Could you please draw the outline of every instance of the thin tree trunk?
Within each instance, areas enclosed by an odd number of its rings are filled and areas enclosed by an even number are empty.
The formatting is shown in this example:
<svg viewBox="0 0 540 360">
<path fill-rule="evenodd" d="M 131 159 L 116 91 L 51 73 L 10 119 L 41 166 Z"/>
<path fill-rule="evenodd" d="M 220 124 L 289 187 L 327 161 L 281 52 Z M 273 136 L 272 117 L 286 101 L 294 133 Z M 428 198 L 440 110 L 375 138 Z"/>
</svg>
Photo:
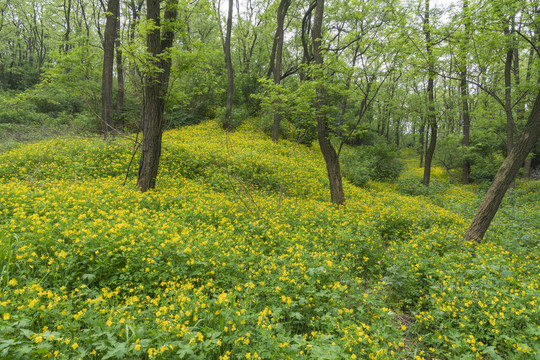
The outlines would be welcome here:
<svg viewBox="0 0 540 360">
<path fill-rule="evenodd" d="M 516 175 L 527 156 L 532 150 L 536 142 L 540 136 L 540 93 L 538 93 L 530 115 L 521 136 L 509 154 L 500 167 L 489 189 L 480 205 L 472 222 L 464 235 L 464 239 L 468 241 L 475 240 L 481 240 L 485 236 L 490 224 L 494 217 L 506 192 L 514 180 Z"/>
<path fill-rule="evenodd" d="M 423 118 L 421 118 L 421 125 L 419 129 L 419 135 L 420 155 L 419 168 L 423 167 L 424 163 L 424 153 L 425 155 L 424 146 L 424 140 L 425 134 L 424 136 L 425 130 L 425 122 Z"/>
<path fill-rule="evenodd" d="M 281 80 L 283 46 L 284 42 L 284 24 L 286 15 L 292 0 L 281 0 L 278 8 L 277 17 L 277 24 L 274 44 L 276 44 L 275 59 L 271 60 L 271 68 L 273 67 L 273 72 L 274 84 L 279 85 Z M 279 111 L 276 109 L 274 113 L 273 129 L 272 140 L 277 143 L 279 138 L 280 116 Z M 272 66 L 273 62 L 274 66 Z"/>
<path fill-rule="evenodd" d="M 504 74 L 505 90 L 504 109 L 507 121 L 506 126 L 506 130 L 507 138 L 506 140 L 507 156 L 509 155 L 514 145 L 515 129 L 516 129 L 513 115 L 512 104 L 512 65 L 514 58 L 514 48 L 512 45 L 507 51 Z M 505 30 L 505 34 L 510 37 L 510 30 Z M 512 188 L 514 187 L 514 182 L 513 180 L 509 186 Z"/>
<path fill-rule="evenodd" d="M 160 0 L 147 0 L 147 19 L 153 21 L 157 28 L 147 31 L 147 48 L 157 66 L 159 71 L 154 70 L 146 74 L 144 88 L 143 103 L 142 126 L 143 137 L 142 150 L 139 166 L 137 185 L 143 192 L 155 188 L 161 152 L 162 124 L 165 101 L 165 96 L 168 90 L 168 83 L 170 74 L 171 58 L 163 56 L 172 45 L 174 36 L 173 24 L 177 16 L 177 0 L 170 0 L 166 1 L 163 29 L 163 40 L 161 36 Z"/>
<path fill-rule="evenodd" d="M 506 145 L 507 149 L 507 155 L 511 152 L 513 145 L 514 135 L 514 131 L 515 125 L 513 117 L 511 96 L 512 78 L 511 80 L 512 75 L 511 71 L 513 58 L 514 49 L 509 49 L 507 52 L 504 75 L 505 81 L 505 98 L 504 107 L 507 123 L 506 127 L 507 137 L 507 141 Z"/>
<path fill-rule="evenodd" d="M 330 186 L 331 200 L 333 204 L 342 205 L 345 201 L 339 159 L 335 150 L 329 139 L 329 131 L 327 114 L 323 110 L 326 105 L 326 89 L 321 83 L 317 87 L 317 129 L 320 148 L 326 163 L 327 172 Z M 312 30 L 313 51 L 314 63 L 321 68 L 324 62 L 321 50 L 322 40 L 322 25 L 324 9 L 324 0 L 317 0 Z"/>
<path fill-rule="evenodd" d="M 71 47 L 69 43 L 71 30 L 71 0 L 68 0 L 66 5 L 66 1 L 64 0 L 64 6 L 66 30 L 64 34 L 64 52 L 68 52 Z"/>
<path fill-rule="evenodd" d="M 116 53 L 116 62 L 118 85 L 117 94 L 116 109 L 117 113 L 118 129 L 123 131 L 124 125 L 123 109 L 125 89 L 124 77 L 123 56 L 121 48 L 120 31 L 120 21 L 119 17 L 117 21 L 116 32 L 116 41 L 115 45 Z"/>
<path fill-rule="evenodd" d="M 106 137 L 113 127 L 113 75 L 114 53 L 114 47 L 116 35 L 117 21 L 119 13 L 119 0 L 109 0 L 107 7 L 107 16 L 104 37 L 104 41 L 103 45 L 104 49 L 102 80 L 101 94 L 102 106 L 102 127 L 103 135 Z"/>
<path fill-rule="evenodd" d="M 224 46 L 225 60 L 227 72 L 227 89 L 226 112 L 223 127 L 226 130 L 232 130 L 231 118 L 233 103 L 234 87 L 233 70 L 230 45 L 231 43 L 232 26 L 233 6 L 233 0 L 229 0 L 228 14 L 225 39 Z"/>
<path fill-rule="evenodd" d="M 469 0 L 463 0 L 463 11 L 465 27 L 465 38 L 461 53 L 460 89 L 462 108 L 462 116 L 463 122 L 462 127 L 463 135 L 462 144 L 467 154 L 470 143 L 470 126 L 469 97 L 469 90 L 467 81 L 468 75 L 467 51 L 469 42 L 470 31 L 469 8 Z M 468 184 L 469 182 L 471 164 L 466 153 L 462 163 L 462 184 Z"/>
<path fill-rule="evenodd" d="M 437 122 L 435 114 L 434 95 L 434 79 L 435 75 L 434 66 L 434 61 L 432 47 L 430 25 L 430 0 L 425 0 L 425 7 L 424 30 L 426 42 L 426 48 L 428 59 L 428 84 L 427 88 L 428 100 L 428 107 L 427 112 L 428 125 L 430 129 L 430 138 L 429 145 L 426 152 L 425 159 L 423 183 L 424 186 L 429 186 L 430 180 L 432 159 L 435 151 L 437 138 Z"/>
</svg>

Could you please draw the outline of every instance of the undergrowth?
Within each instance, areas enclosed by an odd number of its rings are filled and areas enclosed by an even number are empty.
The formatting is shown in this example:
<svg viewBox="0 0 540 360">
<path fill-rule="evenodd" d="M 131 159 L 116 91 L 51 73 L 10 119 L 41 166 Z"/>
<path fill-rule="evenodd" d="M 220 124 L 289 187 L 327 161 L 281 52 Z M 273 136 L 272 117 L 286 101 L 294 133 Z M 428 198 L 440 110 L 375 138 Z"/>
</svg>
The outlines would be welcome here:
<svg viewBox="0 0 540 360">
<path fill-rule="evenodd" d="M 468 359 L 536 359 L 540 351 L 540 308 L 538 184 L 519 181 L 515 190 L 507 197 L 484 243 L 467 243 L 460 239 L 481 196 L 477 188 L 456 186 L 447 180 L 443 171 L 435 167 L 432 190 L 417 188 L 420 172 L 411 165 L 394 184 L 371 182 L 361 189 L 346 182 L 347 204 L 336 208 L 328 202 L 327 180 L 322 155 L 316 150 L 284 141 L 277 145 L 246 126 L 228 135 L 214 122 L 165 132 L 157 189 L 141 194 L 135 186 L 136 168 L 129 169 L 127 185 L 122 186 L 134 146 L 126 140 L 66 138 L 25 145 L 0 154 L 0 359 L 345 359 Z"/>
</svg>

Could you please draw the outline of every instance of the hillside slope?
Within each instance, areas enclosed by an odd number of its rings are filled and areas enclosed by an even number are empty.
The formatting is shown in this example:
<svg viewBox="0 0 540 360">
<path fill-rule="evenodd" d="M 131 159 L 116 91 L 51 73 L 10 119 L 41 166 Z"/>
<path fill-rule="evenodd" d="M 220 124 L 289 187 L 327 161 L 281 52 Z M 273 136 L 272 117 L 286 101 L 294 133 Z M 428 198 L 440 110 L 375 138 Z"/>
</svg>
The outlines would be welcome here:
<svg viewBox="0 0 540 360">
<path fill-rule="evenodd" d="M 127 186 L 122 186 L 134 147 L 126 140 L 64 138 L 25 146 L 0 154 L 0 359 L 36 359 L 46 357 L 61 359 L 269 359 L 440 358 L 535 358 L 540 352 L 540 274 L 538 184 L 523 182 L 504 205 L 493 229 L 483 244 L 465 243 L 460 239 L 479 196 L 473 188 L 434 184 L 432 191 L 410 196 L 405 193 L 415 193 L 417 171 L 411 168 L 397 184 L 372 183 L 365 189 L 346 184 L 347 206 L 336 208 L 330 204 L 323 158 L 317 150 L 286 142 L 277 145 L 248 127 L 228 135 L 212 122 L 165 133 L 157 190 L 142 194 L 135 188 L 136 157 L 129 172 Z"/>
</svg>

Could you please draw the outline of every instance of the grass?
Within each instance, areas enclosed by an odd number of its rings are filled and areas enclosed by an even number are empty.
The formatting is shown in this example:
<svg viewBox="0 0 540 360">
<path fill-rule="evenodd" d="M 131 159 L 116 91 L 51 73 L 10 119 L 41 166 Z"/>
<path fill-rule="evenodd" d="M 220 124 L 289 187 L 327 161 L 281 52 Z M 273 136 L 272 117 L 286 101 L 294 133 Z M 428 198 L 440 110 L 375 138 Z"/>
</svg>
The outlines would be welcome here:
<svg viewBox="0 0 540 360">
<path fill-rule="evenodd" d="M 364 189 L 345 184 L 347 205 L 338 209 L 329 203 L 324 161 L 319 151 L 282 141 L 278 146 L 249 127 L 227 135 L 213 122 L 164 133 L 164 147 L 157 190 L 142 194 L 135 187 L 136 168 L 129 171 L 127 186 L 122 186 L 133 147 L 128 141 L 79 138 L 56 139 L 20 146 L 0 154 L 0 359 L 334 359 L 506 359 L 536 359 L 540 351 L 540 278 L 538 184 L 522 181 L 506 200 L 484 243 L 467 243 L 460 239 L 482 194 L 476 188 L 451 185 L 441 169 L 434 169 L 433 190 L 417 188 L 421 176 L 412 164 L 396 184 L 370 183 Z"/>
</svg>

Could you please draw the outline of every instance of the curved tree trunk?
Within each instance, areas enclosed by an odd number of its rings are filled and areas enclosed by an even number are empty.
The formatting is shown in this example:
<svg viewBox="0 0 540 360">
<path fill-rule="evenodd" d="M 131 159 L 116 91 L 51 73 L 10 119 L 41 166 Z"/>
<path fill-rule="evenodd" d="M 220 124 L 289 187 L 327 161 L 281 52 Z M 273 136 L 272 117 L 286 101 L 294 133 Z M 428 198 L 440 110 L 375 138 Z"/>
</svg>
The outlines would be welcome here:
<svg viewBox="0 0 540 360">
<path fill-rule="evenodd" d="M 319 144 L 326 163 L 327 172 L 329 180 L 332 204 L 342 205 L 345 201 L 339 159 L 335 150 L 330 141 L 329 134 L 328 120 L 326 112 L 323 110 L 326 105 L 326 90 L 321 83 L 317 88 L 317 127 Z M 317 66 L 322 66 L 324 62 L 321 51 L 322 24 L 324 9 L 324 0 L 317 0 L 312 30 L 313 52 L 314 61 Z"/>
<path fill-rule="evenodd" d="M 522 134 L 510 153 L 500 167 L 492 183 L 479 207 L 475 216 L 472 222 L 464 235 L 464 239 L 468 241 L 473 240 L 482 240 L 499 207 L 502 200 L 506 192 L 514 180 L 516 175 L 527 156 L 532 150 L 536 142 L 540 136 L 540 92 L 537 96 L 531 112 Z"/>
</svg>

